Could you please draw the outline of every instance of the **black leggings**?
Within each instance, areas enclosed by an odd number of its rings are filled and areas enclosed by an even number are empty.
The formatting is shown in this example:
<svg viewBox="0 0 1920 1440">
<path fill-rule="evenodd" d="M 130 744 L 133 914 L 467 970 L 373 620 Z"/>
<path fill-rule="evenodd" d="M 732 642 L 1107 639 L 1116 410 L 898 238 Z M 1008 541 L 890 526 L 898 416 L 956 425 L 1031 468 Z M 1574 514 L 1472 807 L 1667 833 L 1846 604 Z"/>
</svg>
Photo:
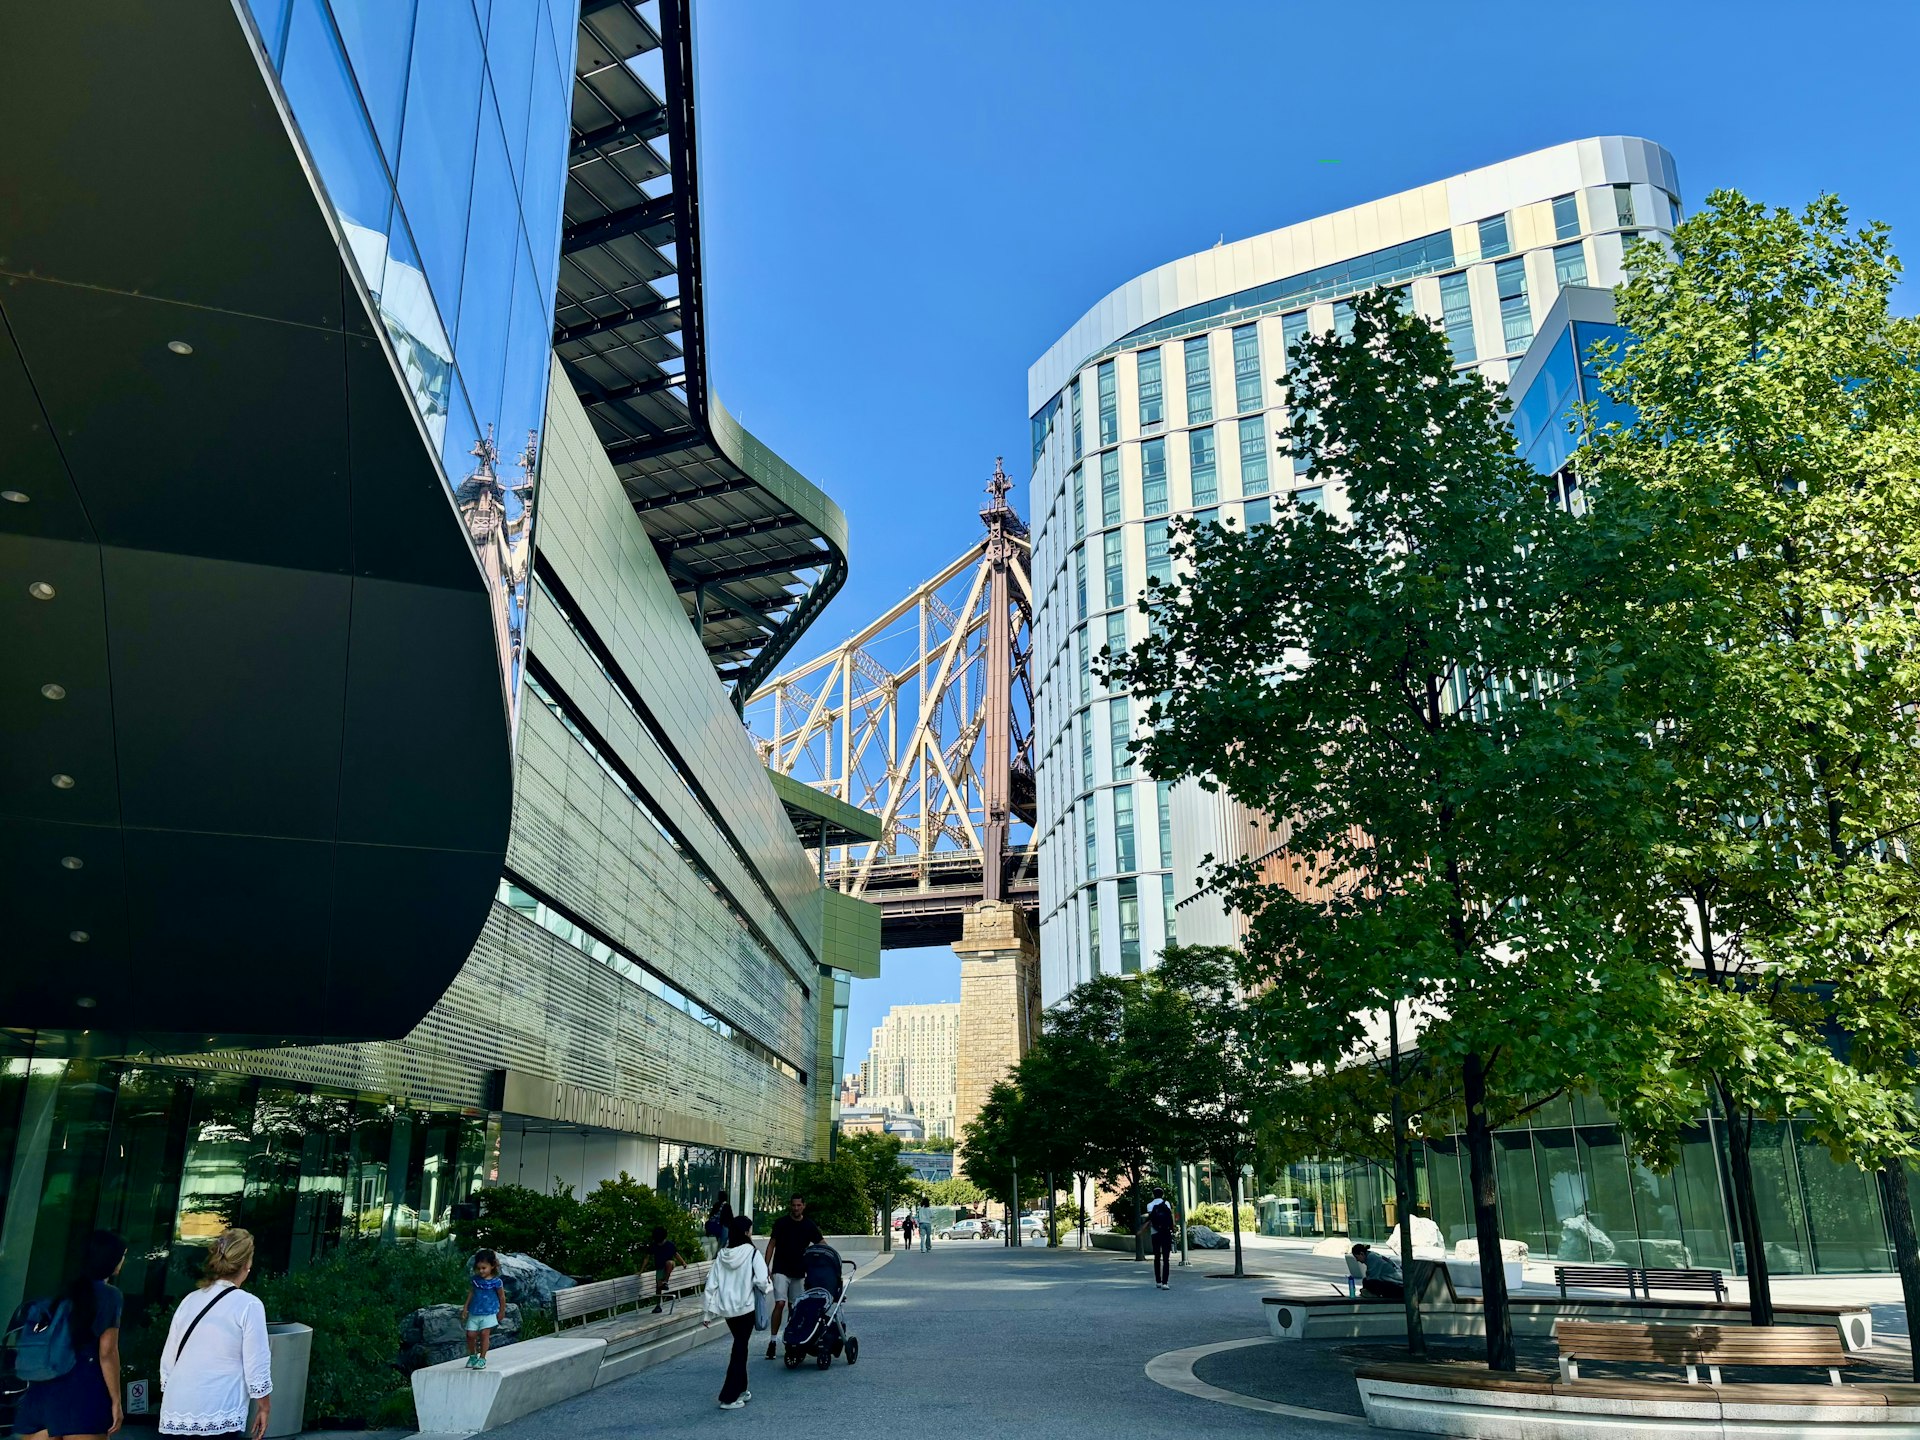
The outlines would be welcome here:
<svg viewBox="0 0 1920 1440">
<path fill-rule="evenodd" d="M 726 1323 L 732 1335 L 731 1355 L 725 1381 L 719 1396 L 720 1403 L 725 1404 L 736 1399 L 748 1389 L 747 1359 L 749 1343 L 755 1329 L 755 1315 L 752 1310 L 741 1315 L 728 1317 Z"/>
<path fill-rule="evenodd" d="M 1172 1248 L 1172 1238 L 1155 1236 L 1152 1242 L 1155 1282 L 1161 1284 L 1170 1283 L 1170 1260 Z"/>
</svg>

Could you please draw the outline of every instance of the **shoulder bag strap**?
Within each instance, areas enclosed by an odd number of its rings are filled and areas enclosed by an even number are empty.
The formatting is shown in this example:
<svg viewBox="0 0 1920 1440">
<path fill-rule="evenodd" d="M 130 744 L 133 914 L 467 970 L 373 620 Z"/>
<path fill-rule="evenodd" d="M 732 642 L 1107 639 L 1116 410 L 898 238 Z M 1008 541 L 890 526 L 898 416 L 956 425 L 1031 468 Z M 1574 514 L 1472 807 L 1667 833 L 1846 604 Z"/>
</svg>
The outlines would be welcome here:
<svg viewBox="0 0 1920 1440">
<path fill-rule="evenodd" d="M 212 1298 L 190 1324 L 176 1349 L 175 1364 L 178 1364 L 185 1347 L 200 1324 L 217 1305 L 235 1291 L 238 1287 L 230 1286 Z"/>
</svg>

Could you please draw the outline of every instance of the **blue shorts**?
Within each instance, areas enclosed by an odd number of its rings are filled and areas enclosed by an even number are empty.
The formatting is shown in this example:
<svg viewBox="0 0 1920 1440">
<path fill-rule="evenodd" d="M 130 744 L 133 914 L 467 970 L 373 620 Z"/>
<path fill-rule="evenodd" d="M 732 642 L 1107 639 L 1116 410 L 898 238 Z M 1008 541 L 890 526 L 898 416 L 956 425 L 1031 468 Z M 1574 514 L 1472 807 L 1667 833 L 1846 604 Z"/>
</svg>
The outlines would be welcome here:
<svg viewBox="0 0 1920 1440">
<path fill-rule="evenodd" d="M 470 1333 L 496 1328 L 498 1324 L 498 1316 L 494 1314 L 469 1315 L 465 1322 L 465 1330 Z"/>
</svg>

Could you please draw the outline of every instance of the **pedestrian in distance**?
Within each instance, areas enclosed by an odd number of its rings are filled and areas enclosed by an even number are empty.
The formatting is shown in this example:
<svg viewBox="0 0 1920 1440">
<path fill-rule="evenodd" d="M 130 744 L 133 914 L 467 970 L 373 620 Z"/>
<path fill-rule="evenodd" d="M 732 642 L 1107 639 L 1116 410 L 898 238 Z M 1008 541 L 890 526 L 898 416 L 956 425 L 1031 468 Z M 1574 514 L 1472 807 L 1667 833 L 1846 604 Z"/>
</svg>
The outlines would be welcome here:
<svg viewBox="0 0 1920 1440">
<path fill-rule="evenodd" d="M 914 1216 L 910 1213 L 903 1218 L 901 1226 L 904 1249 L 911 1251 L 913 1247 L 913 1241 L 916 1228 Z"/>
<path fill-rule="evenodd" d="M 729 1196 L 722 1190 L 717 1192 L 704 1228 L 703 1243 L 707 1260 L 712 1260 L 726 1243 L 733 1214 Z"/>
<path fill-rule="evenodd" d="M 1155 1282 L 1157 1288 L 1164 1290 L 1170 1289 L 1171 1256 L 1177 1228 L 1177 1218 L 1172 1206 L 1165 1197 L 1163 1188 L 1155 1186 L 1146 1210 L 1146 1219 L 1142 1228 L 1149 1236 L 1152 1250 Z"/>
<path fill-rule="evenodd" d="M 120 1431 L 122 1423 L 119 1341 L 122 1295 L 110 1282 L 117 1276 L 126 1255 L 127 1243 L 114 1233 L 99 1229 L 89 1237 L 82 1262 L 60 1296 L 23 1305 L 9 1330 L 17 1373 L 30 1381 L 14 1417 L 14 1433 L 35 1440 L 51 1437 L 105 1437 Z"/>
<path fill-rule="evenodd" d="M 472 1258 L 469 1297 L 460 1310 L 468 1354 L 467 1369 L 485 1370 L 493 1330 L 498 1326 L 502 1310 L 504 1287 L 497 1255 L 490 1249 L 481 1249 Z"/>
<path fill-rule="evenodd" d="M 727 1323 L 732 1339 L 728 1369 L 718 1400 L 721 1409 L 740 1409 L 752 1398 L 747 1379 L 747 1355 L 750 1338 L 756 1326 L 756 1296 L 774 1290 L 765 1261 L 751 1242 L 752 1218 L 741 1214 L 730 1219 L 727 1245 L 718 1252 L 710 1268 L 703 1298 L 703 1329 L 718 1319 Z"/>
<path fill-rule="evenodd" d="M 931 1207 L 921 1206 L 917 1213 L 917 1227 L 923 1253 L 930 1253 L 934 1227 Z"/>
<path fill-rule="evenodd" d="M 790 1197 L 788 1213 L 778 1218 L 772 1227 L 766 1260 L 772 1279 L 772 1306 L 771 1335 L 777 1337 L 780 1332 L 783 1309 L 790 1305 L 797 1305 L 805 1293 L 805 1252 L 809 1245 L 820 1242 L 824 1237 L 817 1224 L 806 1217 L 805 1198 L 797 1194 Z M 769 1338 L 765 1356 L 770 1359 L 777 1355 L 778 1339 Z"/>
<path fill-rule="evenodd" d="M 253 1268 L 256 1242 L 246 1229 L 229 1229 L 215 1240 L 205 1262 L 198 1289 L 186 1296 L 175 1310 L 161 1356 L 160 1377 L 163 1393 L 159 1434 L 214 1437 L 218 1440 L 261 1440 L 270 1424 L 272 1378 L 265 1312 L 262 1302 L 244 1289 Z M 254 1406 L 251 1428 L 248 1424 L 249 1400 Z"/>
<path fill-rule="evenodd" d="M 667 1294 L 672 1271 L 685 1261 L 663 1226 L 655 1226 L 652 1231 L 649 1248 L 656 1284 L 653 1314 L 662 1314 L 662 1300 Z"/>
</svg>

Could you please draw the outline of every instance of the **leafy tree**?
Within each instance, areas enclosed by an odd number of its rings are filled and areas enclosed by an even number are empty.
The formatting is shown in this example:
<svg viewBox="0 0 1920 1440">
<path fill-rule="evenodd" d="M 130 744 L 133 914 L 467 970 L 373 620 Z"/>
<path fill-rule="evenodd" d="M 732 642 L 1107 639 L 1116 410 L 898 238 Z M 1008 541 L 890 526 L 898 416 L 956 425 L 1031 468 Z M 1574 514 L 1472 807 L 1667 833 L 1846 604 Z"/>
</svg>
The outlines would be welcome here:
<svg viewBox="0 0 1920 1440">
<path fill-rule="evenodd" d="M 573 1262 L 567 1237 L 568 1224 L 580 1205 L 571 1187 L 556 1179 L 551 1193 L 511 1184 L 498 1184 L 484 1188 L 475 1196 L 477 1216 L 470 1220 L 456 1220 L 453 1227 L 458 1244 L 467 1252 L 483 1247 L 503 1252 L 527 1254 L 565 1273 L 572 1273 Z"/>
<path fill-rule="evenodd" d="M 683 1255 L 698 1256 L 701 1252 L 700 1234 L 687 1210 L 621 1171 L 616 1178 L 603 1180 L 560 1222 L 570 1263 L 583 1279 L 604 1279 L 637 1273 L 650 1267 L 649 1248 L 654 1227 L 664 1227 Z"/>
<path fill-rule="evenodd" d="M 805 1198 L 808 1215 L 825 1234 L 864 1235 L 872 1233 L 873 1209 L 867 1192 L 868 1178 L 865 1165 L 845 1154 L 846 1143 L 855 1137 L 842 1136 L 837 1153 L 829 1160 L 795 1164 L 790 1171 L 788 1193 Z"/>
<path fill-rule="evenodd" d="M 900 1158 L 902 1143 L 899 1137 L 877 1132 L 844 1135 L 839 1142 L 839 1157 L 861 1168 L 862 1188 L 869 1208 L 878 1214 L 883 1248 L 891 1250 L 891 1216 L 894 1209 L 914 1195 L 918 1183 Z"/>
<path fill-rule="evenodd" d="M 954 1139 L 950 1137 L 931 1137 L 905 1144 L 904 1149 L 911 1153 L 954 1153 L 956 1146 Z"/>
<path fill-rule="evenodd" d="M 1920 619 L 1914 604 L 1920 565 L 1920 324 L 1888 311 L 1899 268 L 1883 225 L 1850 232 L 1845 207 L 1825 196 L 1795 215 L 1722 190 L 1675 231 L 1672 247 L 1636 246 L 1616 306 L 1632 341 L 1600 354 L 1599 385 L 1626 417 L 1591 433 L 1580 461 L 1623 543 L 1612 581 L 1636 603 L 1612 606 L 1606 642 L 1629 657 L 1654 746 L 1674 775 L 1661 803 L 1666 826 L 1649 861 L 1625 868 L 1653 881 L 1627 913 L 1654 952 L 1691 959 L 1673 971 L 1675 1023 L 1667 1069 L 1678 1095 L 1710 1090 L 1728 1119 L 1734 1189 L 1756 1324 L 1772 1320 L 1768 1267 L 1749 1154 L 1754 1123 L 1789 1116 L 1817 1138 L 1876 1167 L 1910 1314 L 1920 1307 L 1920 1261 L 1903 1161 L 1914 1149 L 1905 1105 L 1920 1026 L 1920 882 L 1909 839 L 1920 818 Z M 1846 1037 L 1837 1055 L 1820 1030 L 1837 1023 Z M 1649 1083 L 1639 1097 L 1661 1109 L 1661 1086 Z M 1658 1131 L 1659 1117 L 1633 1116 L 1642 1130 Z"/>
<path fill-rule="evenodd" d="M 984 1204 L 988 1197 L 982 1189 L 962 1175 L 931 1183 L 928 1188 L 928 1201 L 930 1205 L 957 1208 Z"/>
<path fill-rule="evenodd" d="M 1022 1145 L 1033 1133 L 1033 1119 L 1028 1107 L 1029 1095 L 1012 1076 L 995 1083 L 973 1121 L 964 1128 L 961 1166 L 964 1179 L 988 1199 L 1019 1210 L 1025 1198 L 1038 1198 L 1042 1191 L 1042 1176 L 1021 1164 Z M 1018 1172 L 1020 1197 L 1013 1194 L 1014 1175 Z"/>
<path fill-rule="evenodd" d="M 1134 744 L 1147 772 L 1166 780 L 1192 775 L 1290 828 L 1283 858 L 1222 862 L 1213 873 L 1228 903 L 1247 919 L 1249 968 L 1275 1004 L 1293 1012 L 1286 1033 L 1293 1063 L 1332 1066 L 1367 1039 L 1368 1017 L 1405 1006 L 1429 1055 L 1460 1075 L 1491 1367 L 1516 1364 L 1499 1241 L 1492 1102 L 1499 1089 L 1546 1091 L 1617 1068 L 1658 997 L 1648 969 L 1579 882 L 1589 852 L 1640 821 L 1646 749 L 1614 716 L 1609 672 L 1574 672 L 1559 625 L 1588 557 L 1577 526 L 1517 454 L 1495 390 L 1473 371 L 1456 372 L 1444 335 L 1382 294 L 1355 300 L 1352 332 L 1302 339 L 1289 357 L 1290 448 L 1344 496 L 1344 514 L 1294 505 L 1249 531 L 1179 522 L 1174 549 L 1190 573 L 1147 590 L 1150 634 L 1111 670 L 1145 707 L 1150 733 Z"/>
</svg>

